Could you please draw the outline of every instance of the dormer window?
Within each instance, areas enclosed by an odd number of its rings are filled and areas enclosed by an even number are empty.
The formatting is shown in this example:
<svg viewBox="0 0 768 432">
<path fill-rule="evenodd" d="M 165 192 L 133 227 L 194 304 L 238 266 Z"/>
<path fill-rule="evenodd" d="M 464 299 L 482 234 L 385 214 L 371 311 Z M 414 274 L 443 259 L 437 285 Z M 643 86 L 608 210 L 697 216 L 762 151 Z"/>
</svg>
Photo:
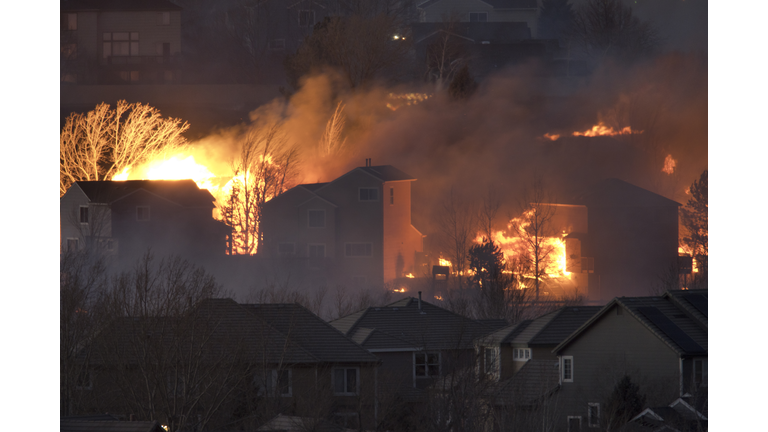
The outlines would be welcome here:
<svg viewBox="0 0 768 432">
<path fill-rule="evenodd" d="M 359 201 L 378 201 L 379 197 L 378 191 L 379 192 L 378 188 L 359 188 Z"/>
<path fill-rule="evenodd" d="M 513 351 L 513 360 L 516 361 L 527 361 L 531 359 L 531 349 L 529 348 L 514 348 Z"/>
</svg>

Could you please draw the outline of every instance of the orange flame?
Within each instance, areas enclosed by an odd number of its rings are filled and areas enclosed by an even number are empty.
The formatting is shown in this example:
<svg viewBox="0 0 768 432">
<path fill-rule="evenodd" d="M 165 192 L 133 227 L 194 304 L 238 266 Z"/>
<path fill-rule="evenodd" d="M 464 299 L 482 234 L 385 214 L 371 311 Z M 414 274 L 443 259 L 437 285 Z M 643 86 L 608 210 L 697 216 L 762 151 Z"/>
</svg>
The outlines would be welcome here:
<svg viewBox="0 0 768 432">
<path fill-rule="evenodd" d="M 674 171 L 676 166 L 677 161 L 670 155 L 672 154 L 668 154 L 665 159 L 663 169 L 662 167 L 662 172 L 666 173 L 666 174 L 670 175 L 675 172 Z"/>
<path fill-rule="evenodd" d="M 415 278 L 415 276 L 411 273 L 409 273 L 404 276 L 407 278 Z"/>
<path fill-rule="evenodd" d="M 589 137 L 602 136 L 610 136 L 621 135 L 638 134 L 644 131 L 632 131 L 631 127 L 627 126 L 622 129 L 618 131 L 614 130 L 611 126 L 606 126 L 602 121 L 597 124 L 590 129 L 583 132 L 573 132 L 572 136 L 585 136 Z"/>
</svg>

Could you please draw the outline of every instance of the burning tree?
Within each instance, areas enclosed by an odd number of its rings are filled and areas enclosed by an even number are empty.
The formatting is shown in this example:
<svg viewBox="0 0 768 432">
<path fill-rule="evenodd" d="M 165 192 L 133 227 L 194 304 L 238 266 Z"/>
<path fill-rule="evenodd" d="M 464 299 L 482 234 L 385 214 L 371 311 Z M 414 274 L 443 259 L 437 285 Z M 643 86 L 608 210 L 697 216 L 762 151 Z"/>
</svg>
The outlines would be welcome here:
<svg viewBox="0 0 768 432">
<path fill-rule="evenodd" d="M 262 237 L 259 227 L 261 223 L 263 207 L 266 202 L 287 190 L 293 184 L 298 162 L 298 147 L 289 145 L 279 123 L 276 122 L 266 126 L 252 129 L 245 134 L 240 144 L 240 152 L 232 167 L 234 175 L 227 200 L 220 209 L 224 222 L 233 229 L 230 248 L 230 254 L 255 254 Z"/>
<path fill-rule="evenodd" d="M 101 103 L 95 109 L 84 114 L 74 113 L 67 118 L 60 134 L 60 196 L 64 194 L 73 182 L 85 180 L 110 180 L 130 167 L 151 160 L 164 151 L 171 151 L 185 145 L 187 141 L 182 135 L 189 127 L 188 123 L 174 118 L 163 118 L 156 108 L 140 103 L 129 103 L 121 99 L 113 110 L 109 104 Z"/>
<path fill-rule="evenodd" d="M 689 190 L 691 197 L 681 210 L 681 221 L 687 233 L 681 241 L 687 246 L 697 263 L 700 274 L 705 274 L 707 270 L 708 258 L 708 170 L 705 170 L 698 180 L 694 181 Z"/>
<path fill-rule="evenodd" d="M 556 248 L 552 243 L 552 230 L 551 223 L 555 213 L 555 207 L 547 203 L 553 201 L 548 196 L 541 180 L 536 177 L 531 188 L 524 191 L 523 196 L 519 203 L 522 216 L 511 220 L 510 227 L 519 240 L 517 244 L 519 252 L 519 259 L 524 269 L 525 274 L 533 279 L 536 299 L 538 301 L 542 281 L 548 276 L 548 269 L 556 258 L 555 253 Z"/>
<path fill-rule="evenodd" d="M 438 219 L 439 228 L 443 238 L 443 245 L 451 259 L 452 270 L 456 275 L 456 280 L 460 289 L 464 286 L 464 275 L 469 257 L 469 249 L 476 230 L 477 220 L 477 214 L 471 205 L 466 201 L 457 197 L 455 192 L 452 188 L 449 195 L 442 205 L 442 210 Z"/>
</svg>

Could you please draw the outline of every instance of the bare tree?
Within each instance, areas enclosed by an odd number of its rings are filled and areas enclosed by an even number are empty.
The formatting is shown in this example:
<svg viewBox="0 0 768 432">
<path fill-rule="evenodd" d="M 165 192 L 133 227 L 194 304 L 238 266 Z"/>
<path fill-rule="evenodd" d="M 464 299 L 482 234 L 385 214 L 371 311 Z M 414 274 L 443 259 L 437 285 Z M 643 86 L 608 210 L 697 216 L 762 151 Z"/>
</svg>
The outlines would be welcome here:
<svg viewBox="0 0 768 432">
<path fill-rule="evenodd" d="M 275 122 L 265 126 L 251 129 L 245 134 L 240 142 L 239 154 L 232 167 L 234 175 L 228 199 L 221 209 L 224 222 L 233 229 L 231 249 L 231 254 L 255 254 L 262 239 L 260 228 L 264 203 L 279 195 L 292 186 L 296 172 L 298 161 L 298 148 L 288 143 L 279 123 Z"/>
<path fill-rule="evenodd" d="M 345 124 L 345 117 L 343 113 L 345 105 L 340 101 L 339 101 L 333 115 L 331 117 L 328 121 L 324 132 L 319 143 L 320 151 L 323 156 L 331 156 L 339 152 L 344 146 L 346 142 L 346 138 L 342 139 L 342 135 Z"/>
<path fill-rule="evenodd" d="M 488 239 L 493 239 L 493 233 L 494 221 L 501 206 L 501 201 L 494 187 L 489 186 L 481 204 L 478 217 L 483 236 Z"/>
<path fill-rule="evenodd" d="M 541 179 L 537 177 L 533 181 L 532 186 L 525 189 L 519 202 L 521 217 L 512 219 L 510 225 L 513 231 L 520 240 L 519 255 L 520 262 L 525 268 L 525 274 L 533 278 L 535 293 L 535 300 L 538 301 L 542 282 L 547 278 L 547 267 L 552 264 L 554 248 L 548 241 L 553 235 L 551 223 L 555 213 L 556 207 L 551 205 L 554 201 L 547 192 Z"/>
<path fill-rule="evenodd" d="M 477 213 L 473 206 L 465 199 L 459 197 L 452 188 L 449 195 L 442 203 L 442 208 L 438 218 L 438 224 L 442 239 L 443 246 L 450 257 L 458 288 L 464 288 L 464 280 L 468 262 L 470 246 L 477 233 Z"/>
<path fill-rule="evenodd" d="M 589 0 L 575 11 L 573 23 L 571 30 L 571 37 L 584 51 L 589 56 L 600 59 L 607 57 L 612 57 L 631 60 L 637 57 L 649 54 L 654 50 L 658 43 L 659 39 L 656 31 L 649 23 L 640 21 L 633 13 L 632 8 L 620 0 Z"/>
<path fill-rule="evenodd" d="M 437 91 L 444 89 L 448 83 L 451 83 L 458 72 L 468 63 L 469 55 L 461 36 L 457 35 L 455 29 L 461 19 L 458 15 L 454 14 L 445 19 L 439 28 L 438 36 L 426 47 L 426 62 L 425 79 L 430 82 L 434 83 Z"/>
<path fill-rule="evenodd" d="M 130 103 L 120 100 L 114 109 L 110 109 L 110 105 L 104 103 L 97 105 L 95 109 L 84 114 L 74 113 L 67 118 L 60 134 L 60 196 L 64 194 L 73 182 L 83 180 L 110 180 L 116 175 L 131 167 L 150 160 L 163 152 L 172 151 L 187 144 L 186 139 L 181 135 L 190 127 L 187 123 L 175 118 L 163 118 L 157 109 L 148 105 L 139 103 Z"/>
<path fill-rule="evenodd" d="M 65 416 L 82 413 L 91 402 L 92 394 L 88 391 L 92 385 L 91 378 L 91 351 L 89 344 L 95 334 L 103 324 L 106 317 L 103 313 L 103 298 L 107 285 L 107 276 L 106 267 L 103 261 L 81 251 L 69 251 L 62 254 L 60 267 L 60 415 Z"/>
</svg>

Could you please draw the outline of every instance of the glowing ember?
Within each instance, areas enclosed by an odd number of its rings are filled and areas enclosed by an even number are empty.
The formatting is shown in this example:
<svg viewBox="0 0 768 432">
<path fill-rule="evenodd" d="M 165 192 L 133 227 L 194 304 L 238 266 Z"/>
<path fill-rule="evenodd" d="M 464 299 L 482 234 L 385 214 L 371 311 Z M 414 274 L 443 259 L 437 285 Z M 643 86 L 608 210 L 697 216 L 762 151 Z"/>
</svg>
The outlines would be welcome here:
<svg viewBox="0 0 768 432">
<path fill-rule="evenodd" d="M 394 289 L 393 292 L 400 293 L 405 293 L 407 291 L 405 287 L 401 287 L 400 289 Z"/>
<path fill-rule="evenodd" d="M 437 295 L 433 297 L 436 298 L 434 299 L 441 301 L 443 301 L 443 297 L 439 295 Z"/>
<path fill-rule="evenodd" d="M 439 258 L 439 264 L 440 266 L 444 266 L 451 267 L 452 266 L 451 262 L 445 259 L 441 258 Z"/>
<path fill-rule="evenodd" d="M 405 277 L 410 278 L 415 278 L 415 276 L 411 273 L 407 274 L 406 273 Z"/>
<path fill-rule="evenodd" d="M 642 131 L 632 131 L 630 126 L 625 127 L 618 131 L 614 130 L 611 126 L 606 126 L 602 121 L 597 124 L 590 129 L 583 132 L 573 132 L 572 136 L 584 136 L 589 137 L 602 136 L 606 136 L 627 135 L 635 133 L 636 134 L 642 133 Z"/>
<path fill-rule="evenodd" d="M 678 250 L 679 254 L 684 254 L 689 256 L 693 255 L 691 253 L 690 247 L 683 245 L 678 247 Z M 695 258 L 692 261 L 692 272 L 694 273 L 698 273 L 699 271 L 697 262 Z"/>
<path fill-rule="evenodd" d="M 673 173 L 675 169 L 677 161 L 673 158 L 672 158 L 671 154 L 668 154 L 665 159 L 663 169 L 662 167 L 662 172 L 663 172 L 669 175 Z"/>
<path fill-rule="evenodd" d="M 432 96 L 432 95 L 421 93 L 407 93 L 401 94 L 389 93 L 388 97 L 391 101 L 386 104 L 387 108 L 388 108 L 394 111 L 403 106 L 408 106 L 417 104 L 426 100 Z"/>
<path fill-rule="evenodd" d="M 555 141 L 559 139 L 561 135 L 557 134 L 552 134 L 546 133 L 543 135 L 543 139 L 544 138 L 551 141 Z"/>
</svg>

